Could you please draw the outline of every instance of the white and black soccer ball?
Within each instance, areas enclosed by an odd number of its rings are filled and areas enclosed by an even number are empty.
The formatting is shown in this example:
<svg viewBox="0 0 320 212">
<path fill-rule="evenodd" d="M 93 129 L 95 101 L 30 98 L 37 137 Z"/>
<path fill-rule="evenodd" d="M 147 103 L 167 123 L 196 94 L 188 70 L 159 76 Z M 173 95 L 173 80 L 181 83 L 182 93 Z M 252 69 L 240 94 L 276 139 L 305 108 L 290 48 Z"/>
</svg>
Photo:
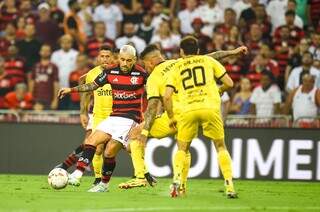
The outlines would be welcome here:
<svg viewBox="0 0 320 212">
<path fill-rule="evenodd" d="M 49 173 L 48 178 L 48 182 L 51 187 L 55 189 L 62 189 L 66 187 L 68 183 L 68 172 L 65 170 L 61 168 L 55 168 Z"/>
</svg>

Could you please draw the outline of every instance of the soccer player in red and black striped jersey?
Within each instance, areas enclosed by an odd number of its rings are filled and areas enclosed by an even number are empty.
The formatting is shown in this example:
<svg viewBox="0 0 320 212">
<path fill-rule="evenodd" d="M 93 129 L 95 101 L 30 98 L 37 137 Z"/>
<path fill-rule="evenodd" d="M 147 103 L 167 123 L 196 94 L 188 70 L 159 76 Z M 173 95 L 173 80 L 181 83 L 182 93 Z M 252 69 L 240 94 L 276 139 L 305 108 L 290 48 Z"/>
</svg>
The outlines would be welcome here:
<svg viewBox="0 0 320 212">
<path fill-rule="evenodd" d="M 113 109 L 111 114 L 108 118 L 98 125 L 97 129 L 89 137 L 86 141 L 83 154 L 79 159 L 77 165 L 77 169 L 69 176 L 69 184 L 79 186 L 81 178 L 85 169 L 92 161 L 97 145 L 106 143 L 106 147 L 104 161 L 101 184 L 100 183 L 88 191 L 93 192 L 105 192 L 108 188 L 108 184 L 116 164 L 115 157 L 120 150 L 124 147 L 127 147 L 129 139 L 129 134 L 132 128 L 142 121 L 142 107 L 145 89 L 145 85 L 147 78 L 147 74 L 143 68 L 136 64 L 136 51 L 131 45 L 125 45 L 120 49 L 119 58 L 119 64 L 106 69 L 96 78 L 94 82 L 71 88 L 64 88 L 59 91 L 59 97 L 61 98 L 67 94 L 73 92 L 86 92 L 96 90 L 97 88 L 106 84 L 110 84 L 112 88 L 113 98 Z"/>
</svg>

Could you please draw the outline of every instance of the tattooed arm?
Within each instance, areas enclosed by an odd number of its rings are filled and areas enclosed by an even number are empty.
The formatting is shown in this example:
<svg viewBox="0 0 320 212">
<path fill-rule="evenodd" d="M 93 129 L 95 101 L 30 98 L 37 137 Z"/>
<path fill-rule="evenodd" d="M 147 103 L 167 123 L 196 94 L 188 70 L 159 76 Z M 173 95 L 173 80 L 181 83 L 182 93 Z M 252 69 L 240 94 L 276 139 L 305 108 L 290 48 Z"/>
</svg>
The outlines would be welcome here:
<svg viewBox="0 0 320 212">
<path fill-rule="evenodd" d="M 222 51 L 218 51 L 207 54 L 207 56 L 211 57 L 219 61 L 228 57 L 234 56 L 238 56 L 242 54 L 247 54 L 248 50 L 247 48 L 248 47 L 242 46 L 240 47 L 239 47 L 233 50 Z"/>
<path fill-rule="evenodd" d="M 152 98 L 148 100 L 148 104 L 147 109 L 145 115 L 145 120 L 144 129 L 149 131 L 150 130 L 155 118 L 157 114 L 158 109 L 158 105 L 162 103 L 161 102 L 159 98 Z"/>
<path fill-rule="evenodd" d="M 66 95 L 72 92 L 85 92 L 97 90 L 96 89 L 100 86 L 98 85 L 94 82 L 91 83 L 89 83 L 81 85 L 71 88 L 63 88 L 59 90 L 58 97 L 61 99 Z"/>
</svg>

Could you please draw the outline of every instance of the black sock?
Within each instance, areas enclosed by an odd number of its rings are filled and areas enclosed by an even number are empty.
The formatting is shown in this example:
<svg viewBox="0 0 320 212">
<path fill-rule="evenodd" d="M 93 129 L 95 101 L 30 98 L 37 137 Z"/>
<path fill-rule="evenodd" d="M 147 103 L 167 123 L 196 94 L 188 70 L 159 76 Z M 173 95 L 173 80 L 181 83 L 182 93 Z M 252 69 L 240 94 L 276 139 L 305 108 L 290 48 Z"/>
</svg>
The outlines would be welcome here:
<svg viewBox="0 0 320 212">
<path fill-rule="evenodd" d="M 104 161 L 102 175 L 102 181 L 103 183 L 107 183 L 109 182 L 114 170 L 116 166 L 116 163 L 115 158 L 106 158 L 105 156 Z"/>
<path fill-rule="evenodd" d="M 79 159 L 77 163 L 77 169 L 83 172 L 84 172 L 86 167 L 91 163 L 95 153 L 96 149 L 96 147 L 92 145 L 85 144 L 84 146 L 84 150 L 82 155 Z"/>
</svg>

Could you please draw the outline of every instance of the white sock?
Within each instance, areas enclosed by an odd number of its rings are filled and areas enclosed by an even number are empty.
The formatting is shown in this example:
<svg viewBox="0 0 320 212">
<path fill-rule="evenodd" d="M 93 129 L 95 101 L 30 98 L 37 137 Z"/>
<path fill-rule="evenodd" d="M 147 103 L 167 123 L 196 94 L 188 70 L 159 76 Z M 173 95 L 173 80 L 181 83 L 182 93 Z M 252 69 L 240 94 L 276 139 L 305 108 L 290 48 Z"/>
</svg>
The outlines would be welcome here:
<svg viewBox="0 0 320 212">
<path fill-rule="evenodd" d="M 77 169 L 71 174 L 71 175 L 77 178 L 81 178 L 83 176 L 83 172 Z"/>
</svg>

